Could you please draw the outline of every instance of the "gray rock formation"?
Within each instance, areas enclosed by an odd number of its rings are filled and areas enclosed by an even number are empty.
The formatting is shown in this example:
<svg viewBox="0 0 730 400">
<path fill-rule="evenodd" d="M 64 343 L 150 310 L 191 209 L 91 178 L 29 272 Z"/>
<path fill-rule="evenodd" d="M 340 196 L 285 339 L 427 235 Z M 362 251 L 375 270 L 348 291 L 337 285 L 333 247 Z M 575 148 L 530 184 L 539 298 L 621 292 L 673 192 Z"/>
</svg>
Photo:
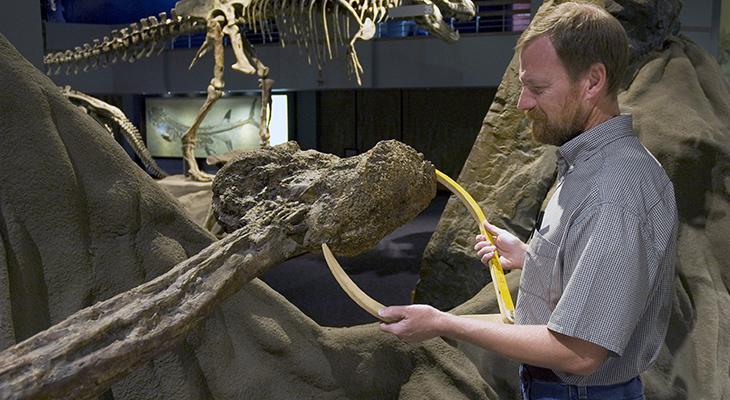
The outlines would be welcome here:
<svg viewBox="0 0 730 400">
<path fill-rule="evenodd" d="M 689 39 L 670 34 L 654 48 L 629 80 L 628 86 L 619 99 L 623 111 L 633 113 L 635 129 L 644 144 L 665 167 L 675 186 L 680 217 L 678 264 L 673 314 L 664 348 L 655 366 L 642 376 L 650 399 L 730 399 L 730 335 L 730 283 L 730 90 L 715 60 Z M 524 238 L 553 175 L 551 149 L 530 145 L 523 118 L 515 112 L 516 96 L 516 60 L 512 61 L 467 163 L 459 179 L 497 223 L 505 225 Z M 451 200 L 428 248 L 418 298 L 448 307 L 459 303 L 473 294 L 473 276 L 482 274 L 479 264 L 470 277 L 451 276 L 450 271 L 466 269 L 458 264 L 472 257 L 466 244 L 472 239 L 475 229 L 465 233 L 460 227 L 471 223 L 468 213 Z M 485 378 L 502 397 L 513 397 L 518 383 L 500 372 L 510 362 L 467 346 L 462 346 L 483 372 Z M 460 312 L 479 313 L 494 297 L 490 284 L 464 305 L 457 308 Z M 431 275 L 458 282 L 446 290 L 428 283 Z M 520 276 L 510 272 L 507 279 L 516 285 Z M 657 7 L 669 4 L 671 10 L 678 11 L 673 2 L 656 2 Z M 454 288 L 459 286 L 464 289 L 457 298 Z M 498 187 L 487 186 L 484 182 L 498 182 Z M 553 6 L 551 2 L 545 2 L 543 9 Z M 672 16 L 655 18 L 670 21 Z"/>
<path fill-rule="evenodd" d="M 214 239 L 188 219 L 180 206 L 151 180 L 97 122 L 66 100 L 56 85 L 20 56 L 4 37 L 0 36 L 0 127 L 2 167 L 0 171 L 0 272 L 0 348 L 6 349 L 62 321 L 77 311 L 114 296 L 160 275 L 177 263 L 199 252 Z M 145 363 L 129 374 L 111 389 L 114 398 L 148 398 L 153 393 L 189 399 L 189 394 L 204 391 L 204 378 L 191 346 L 181 346 L 175 350 Z"/>
<path fill-rule="evenodd" d="M 730 399 L 730 335 L 730 134 L 730 88 L 722 76 L 717 62 L 698 45 L 683 37 L 670 37 L 665 44 L 666 49 L 648 62 L 639 70 L 631 85 L 619 98 L 623 109 L 634 114 L 634 125 L 643 143 L 661 162 L 674 183 L 680 220 L 676 287 L 673 314 L 665 349 L 655 367 L 644 378 L 652 398 Z"/>
</svg>

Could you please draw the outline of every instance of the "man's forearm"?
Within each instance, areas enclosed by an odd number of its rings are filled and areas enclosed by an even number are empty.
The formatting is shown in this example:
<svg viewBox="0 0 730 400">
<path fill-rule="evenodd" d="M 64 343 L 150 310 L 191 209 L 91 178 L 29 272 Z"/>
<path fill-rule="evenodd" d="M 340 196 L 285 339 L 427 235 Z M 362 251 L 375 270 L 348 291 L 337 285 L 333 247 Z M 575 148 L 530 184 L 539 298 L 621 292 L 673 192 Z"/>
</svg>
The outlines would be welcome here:
<svg viewBox="0 0 730 400">
<path fill-rule="evenodd" d="M 573 338 L 553 332 L 543 325 L 516 325 L 500 324 L 452 315 L 444 313 L 438 324 L 441 336 L 449 337 L 458 340 L 469 342 L 508 358 L 532 365 L 566 372 L 579 375 L 586 375 L 591 373 L 600 366 L 607 356 L 607 351 L 599 346 L 582 340 Z"/>
</svg>

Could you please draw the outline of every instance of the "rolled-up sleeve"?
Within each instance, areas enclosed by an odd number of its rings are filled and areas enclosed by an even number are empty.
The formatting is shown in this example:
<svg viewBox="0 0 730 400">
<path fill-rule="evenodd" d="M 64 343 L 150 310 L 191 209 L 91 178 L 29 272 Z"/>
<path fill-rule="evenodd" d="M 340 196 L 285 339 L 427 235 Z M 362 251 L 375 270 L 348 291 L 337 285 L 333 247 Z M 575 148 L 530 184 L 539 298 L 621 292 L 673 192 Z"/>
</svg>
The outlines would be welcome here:
<svg viewBox="0 0 730 400">
<path fill-rule="evenodd" d="M 548 323 L 548 328 L 556 332 L 585 340 L 605 348 L 616 355 L 621 356 L 645 309 L 650 291 L 649 283 L 650 247 L 644 232 L 643 222 L 633 213 L 617 205 L 609 203 L 598 205 L 584 213 L 568 230 L 564 247 L 565 251 L 560 279 L 569 279 Z"/>
</svg>

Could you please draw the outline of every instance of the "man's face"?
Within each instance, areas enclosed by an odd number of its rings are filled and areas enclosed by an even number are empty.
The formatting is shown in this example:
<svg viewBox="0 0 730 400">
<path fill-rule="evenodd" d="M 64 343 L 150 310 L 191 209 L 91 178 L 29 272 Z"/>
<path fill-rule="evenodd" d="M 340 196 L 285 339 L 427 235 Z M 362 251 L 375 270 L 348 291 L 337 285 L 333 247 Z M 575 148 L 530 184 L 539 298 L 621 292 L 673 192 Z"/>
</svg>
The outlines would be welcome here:
<svg viewBox="0 0 730 400">
<path fill-rule="evenodd" d="M 549 37 L 543 36 L 534 40 L 522 48 L 520 55 L 520 67 L 519 78 L 522 83 L 522 89 L 517 107 L 520 111 L 525 112 L 527 116 L 532 122 L 532 136 L 539 143 L 557 145 L 561 145 L 574 137 L 583 131 L 586 125 L 589 113 L 582 101 L 583 95 L 579 81 L 573 82 L 560 61 Z"/>
</svg>

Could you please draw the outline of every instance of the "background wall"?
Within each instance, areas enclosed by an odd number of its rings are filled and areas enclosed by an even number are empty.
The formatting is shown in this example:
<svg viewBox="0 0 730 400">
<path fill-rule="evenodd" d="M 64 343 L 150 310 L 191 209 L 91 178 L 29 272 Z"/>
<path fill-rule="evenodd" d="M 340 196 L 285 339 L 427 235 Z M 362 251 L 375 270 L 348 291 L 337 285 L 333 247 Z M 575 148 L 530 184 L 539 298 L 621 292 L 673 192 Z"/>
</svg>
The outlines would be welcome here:
<svg viewBox="0 0 730 400">
<path fill-rule="evenodd" d="M 42 60 L 44 49 L 41 16 L 41 8 L 39 2 L 31 1 L 5 1 L 1 3 L 2 7 L 2 12 L 0 12 L 0 34 L 3 34 L 19 51 L 24 56 L 37 68 L 42 69 Z"/>
<path fill-rule="evenodd" d="M 712 55 L 717 58 L 719 54 L 719 31 L 720 11 L 722 0 L 683 0 L 683 7 L 680 15 L 680 19 L 683 33 L 701 46 Z"/>
<path fill-rule="evenodd" d="M 719 58 L 725 78 L 730 82 L 730 0 L 722 0 L 719 32 Z"/>
<path fill-rule="evenodd" d="M 318 92 L 317 138 L 319 150 L 343 156 L 364 152 L 381 140 L 396 139 L 410 145 L 420 152 L 438 168 L 449 175 L 457 176 L 471 148 L 496 91 L 494 88 L 452 88 L 448 89 L 426 89 L 352 90 L 322 91 Z"/>
</svg>

